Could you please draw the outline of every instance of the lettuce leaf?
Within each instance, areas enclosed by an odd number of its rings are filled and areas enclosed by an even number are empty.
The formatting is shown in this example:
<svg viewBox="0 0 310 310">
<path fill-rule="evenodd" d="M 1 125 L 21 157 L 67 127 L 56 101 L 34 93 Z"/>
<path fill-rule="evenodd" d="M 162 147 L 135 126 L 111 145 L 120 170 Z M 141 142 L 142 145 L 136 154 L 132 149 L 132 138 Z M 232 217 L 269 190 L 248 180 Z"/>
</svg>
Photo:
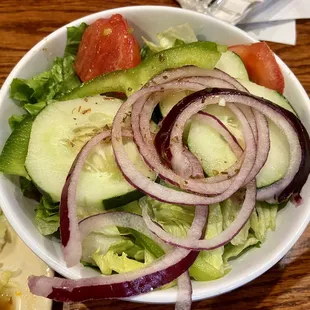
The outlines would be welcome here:
<svg viewBox="0 0 310 310">
<path fill-rule="evenodd" d="M 161 225 L 164 230 L 171 234 L 175 236 L 180 236 L 185 237 L 190 227 L 194 217 L 194 208 L 187 208 L 176 205 L 161 202 L 151 198 L 147 196 L 142 198 L 147 202 L 150 207 L 150 210 L 153 214 L 153 218 L 157 223 Z"/>
<path fill-rule="evenodd" d="M 37 188 L 34 183 L 30 180 L 24 177 L 20 177 L 19 180 L 19 184 L 23 195 L 28 198 L 33 199 L 39 202 L 40 202 L 42 195 Z"/>
<path fill-rule="evenodd" d="M 37 207 L 36 208 L 35 221 L 34 221 L 40 233 L 45 236 L 50 235 L 58 231 L 59 225 L 60 225 L 59 210 L 59 203 L 54 203 L 46 196 L 42 196 L 41 200 Z"/>
<path fill-rule="evenodd" d="M 198 256 L 194 263 L 189 270 L 190 276 L 199 281 L 205 281 L 214 280 L 222 277 L 225 275 L 225 271 L 224 264 L 222 256 L 224 251 L 224 246 L 216 249 L 208 251 L 201 251 Z M 213 238 L 219 234 L 223 231 L 223 218 L 221 208 L 219 204 L 214 204 L 209 206 L 209 211 L 208 222 L 206 231 L 205 235 L 205 239 L 209 239 Z"/>
<path fill-rule="evenodd" d="M 92 233 L 83 240 L 83 253 L 82 260 L 83 264 L 94 267 L 98 267 L 103 274 L 107 275 L 113 272 L 120 273 L 131 271 L 145 266 L 164 254 L 163 250 L 149 238 L 138 232 L 132 229 L 128 229 L 128 235 L 122 235 L 121 233 L 117 236 L 112 237 L 108 236 L 103 233 Z"/>
<path fill-rule="evenodd" d="M 142 38 L 145 43 L 141 50 L 141 56 L 142 60 L 155 53 L 174 47 L 198 41 L 196 36 L 191 26 L 187 23 L 172 27 L 171 27 L 166 30 L 162 32 L 157 34 L 157 38 L 159 42 L 158 44 L 152 43 L 154 42 L 149 41 L 143 37 Z"/>
<path fill-rule="evenodd" d="M 272 230 L 274 231 L 276 227 L 276 218 L 278 209 L 278 205 L 271 205 L 265 202 L 257 202 L 256 207 L 250 219 L 250 226 L 253 231 L 255 236 L 260 242 L 264 242 L 266 238 L 267 232 L 268 230 Z"/>
<path fill-rule="evenodd" d="M 60 97 L 64 94 L 79 86 L 81 82 L 75 72 L 74 67 L 75 56 L 77 52 L 80 41 L 87 25 L 84 23 L 77 27 L 67 27 L 67 42 L 64 57 L 56 57 L 51 68 L 29 79 L 24 79 L 16 78 L 12 80 L 10 91 L 11 98 L 16 99 L 23 108 L 30 114 L 35 116 L 51 101 Z M 13 119 L 11 121 L 12 124 Z"/>
<path fill-rule="evenodd" d="M 67 42 L 65 50 L 65 56 L 74 56 L 77 54 L 78 48 L 84 32 L 88 26 L 86 23 L 81 23 L 79 26 L 75 27 L 76 26 L 68 27 L 67 28 Z"/>
<path fill-rule="evenodd" d="M 222 202 L 221 201 L 221 206 L 223 217 L 223 228 L 224 230 L 228 228 L 235 219 L 237 216 L 241 208 L 243 199 L 242 195 L 239 194 L 241 193 L 237 193 L 230 198 Z M 238 234 L 231 240 L 231 244 L 234 245 L 243 245 L 247 240 L 250 227 L 250 221 L 248 221 Z"/>
<path fill-rule="evenodd" d="M 194 208 L 190 207 L 184 207 L 177 205 L 163 203 L 149 197 L 144 197 L 143 199 L 148 203 L 151 213 L 153 213 L 153 218 L 164 230 L 173 235 L 180 237 L 185 237 L 187 234 L 194 217 Z M 221 277 L 225 274 L 224 264 L 222 258 L 224 247 L 223 247 L 210 251 L 201 251 L 196 260 L 190 269 L 190 275 L 197 280 L 202 281 L 213 280 Z M 223 228 L 223 221 L 220 204 L 215 204 L 208 207 L 210 208 L 207 228 L 205 234 L 205 238 L 212 238 L 222 232 Z"/>
<path fill-rule="evenodd" d="M 248 238 L 243 244 L 237 245 L 235 246 L 230 243 L 226 246 L 224 251 L 223 258 L 224 262 L 227 263 L 230 259 L 238 257 L 240 255 L 246 250 L 255 245 L 257 245 L 259 244 L 259 240 L 256 238 L 250 233 L 248 234 Z"/>
<path fill-rule="evenodd" d="M 8 123 L 9 121 L 9 125 L 12 131 L 17 128 L 22 121 L 27 117 L 27 114 L 23 114 L 21 115 L 13 115 L 9 118 Z"/>
<path fill-rule="evenodd" d="M 120 256 L 112 251 L 109 251 L 105 254 L 101 254 L 100 251 L 96 251 L 92 256 L 92 258 L 95 262 L 96 264 L 99 268 L 102 274 L 107 275 L 111 275 L 113 271 L 114 272 L 119 273 L 123 273 L 131 271 L 142 268 L 144 267 L 144 263 L 142 263 L 133 259 L 128 258 L 126 254 L 123 252 Z"/>
</svg>

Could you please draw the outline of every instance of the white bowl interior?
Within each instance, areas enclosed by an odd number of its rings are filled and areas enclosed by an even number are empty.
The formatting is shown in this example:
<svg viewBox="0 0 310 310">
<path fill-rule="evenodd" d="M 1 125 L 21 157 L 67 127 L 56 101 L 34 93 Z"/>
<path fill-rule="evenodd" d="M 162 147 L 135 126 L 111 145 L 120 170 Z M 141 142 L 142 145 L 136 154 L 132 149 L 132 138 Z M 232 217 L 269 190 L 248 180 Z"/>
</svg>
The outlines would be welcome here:
<svg viewBox="0 0 310 310">
<path fill-rule="evenodd" d="M 306 190 L 309 186 L 309 179 L 302 193 L 304 204 L 297 209 L 291 205 L 279 212 L 276 232 L 270 232 L 267 240 L 260 249 L 252 250 L 232 263 L 233 269 L 228 275 L 219 280 L 207 282 L 193 282 L 193 299 L 197 300 L 218 295 L 236 288 L 250 281 L 260 275 L 280 260 L 299 238 L 309 222 L 310 216 L 310 193 Z M 134 28 L 136 37 L 140 39 L 141 35 L 154 40 L 157 33 L 172 26 L 187 22 L 191 24 L 199 38 L 230 45 L 255 42 L 247 34 L 234 27 L 201 14 L 190 11 L 167 7 L 140 6 L 110 10 L 94 14 L 73 22 L 68 25 L 78 25 L 82 22 L 90 23 L 101 17 L 107 17 L 115 13 L 119 13 L 125 16 Z M 57 240 L 42 237 L 33 224 L 33 202 L 22 196 L 14 178 L 10 178 L 0 175 L 0 202 L 4 212 L 13 227 L 26 244 L 40 257 L 56 271 L 69 278 L 76 278 L 93 275 L 94 271 L 78 267 L 68 269 L 63 260 L 60 244 Z M 0 96 L 0 121 L 1 125 L 0 140 L 1 149 L 10 132 L 6 119 L 14 113 L 20 111 L 9 97 L 9 89 L 11 81 L 15 77 L 28 78 L 49 68 L 55 56 L 63 56 L 66 39 L 66 28 L 62 27 L 36 45 L 17 65 L 11 73 L 2 88 Z M 282 61 L 278 59 L 279 63 L 284 74 L 286 83 L 285 94 L 301 118 L 308 131 L 310 132 L 310 111 L 309 98 L 296 78 Z M 176 301 L 176 288 L 166 289 L 138 296 L 131 300 L 154 303 L 167 303 Z"/>
</svg>

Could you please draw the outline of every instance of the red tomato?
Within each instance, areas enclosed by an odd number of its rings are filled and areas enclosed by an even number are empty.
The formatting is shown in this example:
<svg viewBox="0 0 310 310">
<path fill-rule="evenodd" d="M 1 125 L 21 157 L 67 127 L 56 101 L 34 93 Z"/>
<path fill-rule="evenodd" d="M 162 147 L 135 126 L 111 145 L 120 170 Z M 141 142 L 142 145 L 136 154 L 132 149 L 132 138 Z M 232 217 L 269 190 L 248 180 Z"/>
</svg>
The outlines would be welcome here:
<svg viewBox="0 0 310 310">
<path fill-rule="evenodd" d="M 139 64 L 141 62 L 139 45 L 132 32 L 132 30 L 125 19 L 119 14 L 117 14 L 107 19 L 102 18 L 97 20 L 86 29 L 81 40 L 75 62 L 75 68 L 76 72 L 82 81 L 84 82 L 104 73 L 111 72 L 116 70 L 132 68 Z"/>
<path fill-rule="evenodd" d="M 282 94 L 284 90 L 284 80 L 283 75 L 279 66 L 277 63 L 273 53 L 269 47 L 265 42 L 261 42 L 248 45 L 240 45 L 230 46 L 229 49 L 239 55 L 243 62 L 248 72 L 250 80 L 258 84 L 277 91 Z"/>
</svg>

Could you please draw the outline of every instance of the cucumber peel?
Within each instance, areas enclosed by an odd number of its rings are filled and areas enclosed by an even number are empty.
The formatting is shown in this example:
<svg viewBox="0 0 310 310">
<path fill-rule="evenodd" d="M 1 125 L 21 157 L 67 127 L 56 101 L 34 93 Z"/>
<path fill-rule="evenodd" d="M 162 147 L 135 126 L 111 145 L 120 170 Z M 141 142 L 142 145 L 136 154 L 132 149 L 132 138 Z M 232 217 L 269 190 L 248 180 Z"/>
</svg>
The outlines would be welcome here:
<svg viewBox="0 0 310 310">
<path fill-rule="evenodd" d="M 32 116 L 27 116 L 20 124 L 19 126 L 15 128 L 9 137 L 5 144 L 0 157 L 0 171 L 6 174 L 13 175 L 21 176 L 30 179 L 24 165 L 28 151 L 28 147 L 33 120 Z"/>
</svg>

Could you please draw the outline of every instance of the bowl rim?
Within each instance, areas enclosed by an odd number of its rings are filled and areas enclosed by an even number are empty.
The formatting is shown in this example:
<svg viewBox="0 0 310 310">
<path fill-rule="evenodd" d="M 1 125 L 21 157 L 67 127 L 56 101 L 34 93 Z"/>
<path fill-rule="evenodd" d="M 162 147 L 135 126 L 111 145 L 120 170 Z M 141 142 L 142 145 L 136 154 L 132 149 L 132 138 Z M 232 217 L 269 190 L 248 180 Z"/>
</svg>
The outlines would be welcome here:
<svg viewBox="0 0 310 310">
<path fill-rule="evenodd" d="M 231 32 L 239 33 L 251 43 L 258 42 L 242 30 L 225 22 L 197 12 L 176 7 L 163 6 L 159 5 L 142 5 L 140 6 L 130 6 L 110 9 L 83 16 L 61 27 L 42 39 L 27 52 L 19 61 L 7 77 L 0 90 L 0 109 L 2 107 L 5 97 L 9 92 L 11 82 L 23 65 L 29 61 L 37 51 L 43 48 L 47 42 L 55 38 L 65 31 L 67 27 L 73 26 L 79 24 L 87 19 L 95 19 L 100 17 L 103 13 L 107 15 L 129 13 L 133 11 L 146 10 L 148 9 L 161 11 L 174 12 L 178 10 L 187 11 L 188 14 L 204 18 L 207 22 L 208 20 L 228 28 Z M 280 260 L 293 246 L 301 236 L 310 221 L 310 208 L 307 217 L 304 218 L 301 226 L 296 230 L 294 234 L 281 250 L 274 254 L 271 260 L 267 261 L 254 270 L 244 278 L 235 281 L 230 285 L 219 291 L 210 295 L 206 291 L 198 294 L 193 291 L 193 300 L 196 301 L 220 295 L 231 291 L 242 286 L 263 274 Z M 18 220 L 10 211 L 9 203 L 0 190 L 0 202 L 3 212 L 14 229 L 30 249 L 54 269 L 69 278 L 70 271 L 66 273 L 64 269 L 60 271 L 58 267 L 44 250 L 35 246 L 34 240 L 28 235 L 23 233 L 23 229 Z M 125 300 L 158 304 L 175 302 L 176 298 L 176 293 L 166 298 L 159 300 L 153 297 L 149 298 L 147 294 L 140 295 L 126 299 Z M 297 78 L 283 61 L 276 55 L 276 60 L 280 65 L 281 69 L 287 71 L 294 83 L 298 88 L 302 96 L 305 100 L 309 99 L 307 94 Z"/>
</svg>

